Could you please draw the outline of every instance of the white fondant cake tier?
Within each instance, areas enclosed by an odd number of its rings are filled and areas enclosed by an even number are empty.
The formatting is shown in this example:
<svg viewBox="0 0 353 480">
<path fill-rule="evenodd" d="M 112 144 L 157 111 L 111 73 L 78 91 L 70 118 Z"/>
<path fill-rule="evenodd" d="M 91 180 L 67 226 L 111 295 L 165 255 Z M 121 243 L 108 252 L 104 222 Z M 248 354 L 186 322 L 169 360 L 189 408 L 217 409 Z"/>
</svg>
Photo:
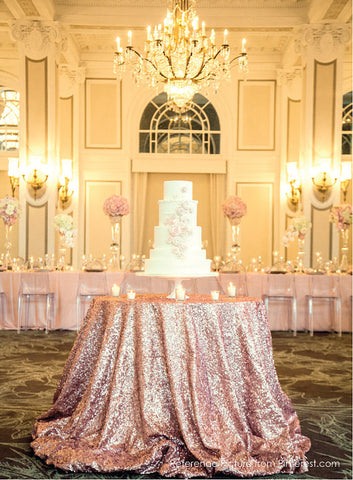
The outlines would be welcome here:
<svg viewBox="0 0 353 480">
<path fill-rule="evenodd" d="M 174 275 L 178 276 L 182 275 L 189 276 L 198 276 L 206 275 L 210 274 L 211 264 L 211 260 L 205 259 L 202 263 L 198 261 L 194 261 L 187 264 L 179 260 L 174 258 L 166 257 L 162 262 L 160 259 L 156 260 L 147 259 L 145 262 L 145 273 L 152 275 L 159 275 L 172 276 Z"/>
<path fill-rule="evenodd" d="M 181 213 L 184 221 L 187 222 L 191 226 L 197 226 L 197 201 L 192 200 L 176 201 L 175 200 L 171 201 L 159 200 L 159 225 L 164 226 L 166 221 L 170 218 L 174 216 L 178 216 L 178 213 Z"/>
<path fill-rule="evenodd" d="M 164 197 L 163 195 L 164 200 L 192 200 L 192 182 L 188 181 L 165 181 L 164 184 Z"/>
<path fill-rule="evenodd" d="M 211 261 L 206 259 L 206 253 L 201 244 L 201 227 L 197 226 L 197 201 L 192 200 L 192 182 L 182 181 L 172 181 L 164 183 L 164 199 L 159 201 L 159 225 L 154 228 L 154 244 L 155 248 L 150 251 L 150 258 L 145 261 L 145 271 L 147 274 L 164 275 L 168 276 L 177 275 L 195 276 L 196 275 L 206 275 L 210 273 Z"/>
</svg>

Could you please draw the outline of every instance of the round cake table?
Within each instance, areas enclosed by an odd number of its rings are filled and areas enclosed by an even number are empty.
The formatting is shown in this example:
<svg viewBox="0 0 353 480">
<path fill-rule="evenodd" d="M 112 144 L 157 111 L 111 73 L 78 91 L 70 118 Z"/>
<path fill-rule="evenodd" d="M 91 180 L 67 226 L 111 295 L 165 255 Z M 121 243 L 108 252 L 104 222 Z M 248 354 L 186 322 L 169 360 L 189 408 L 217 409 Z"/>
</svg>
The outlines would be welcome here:
<svg viewBox="0 0 353 480">
<path fill-rule="evenodd" d="M 48 463 L 67 471 L 100 472 L 135 471 L 141 474 L 156 473 L 171 477 L 213 476 L 220 472 L 238 476 L 260 476 L 279 473 L 302 473 L 308 469 L 304 454 L 310 447 L 310 440 L 301 434 L 299 420 L 288 397 L 281 390 L 273 363 L 271 337 L 263 302 L 257 299 L 220 297 L 219 301 L 211 301 L 209 295 L 191 295 L 189 299 L 181 302 L 169 299 L 164 295 L 137 295 L 134 301 L 125 297 L 98 297 L 93 300 L 66 364 L 50 410 L 41 416 L 34 425 L 32 446 L 36 454 Z"/>
</svg>

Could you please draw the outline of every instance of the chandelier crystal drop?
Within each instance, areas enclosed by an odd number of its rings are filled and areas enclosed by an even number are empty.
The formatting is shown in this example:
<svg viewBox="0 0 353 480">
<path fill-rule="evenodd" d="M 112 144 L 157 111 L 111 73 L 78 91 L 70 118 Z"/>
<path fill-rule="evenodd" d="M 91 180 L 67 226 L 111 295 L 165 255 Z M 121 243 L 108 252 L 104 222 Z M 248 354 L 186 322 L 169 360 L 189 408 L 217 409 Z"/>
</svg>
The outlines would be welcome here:
<svg viewBox="0 0 353 480">
<path fill-rule="evenodd" d="M 230 46 L 228 42 L 228 31 L 224 31 L 223 43 L 216 47 L 214 30 L 207 36 L 204 22 L 200 25 L 195 10 L 195 0 L 173 0 L 162 25 L 155 26 L 152 33 L 151 26 L 147 27 L 147 37 L 145 43 L 144 53 L 139 52 L 132 46 L 132 32 L 128 31 L 128 43 L 125 49 L 121 48 L 120 40 L 117 36 L 117 49 L 114 55 L 114 73 L 121 77 L 126 67 L 130 67 L 137 84 L 144 83 L 151 87 L 162 86 L 174 110 L 179 111 L 185 109 L 195 94 L 202 89 L 212 88 L 216 93 L 222 80 L 230 80 L 230 70 L 236 60 L 241 71 L 247 71 L 247 56 L 244 38 L 242 44 L 242 51 L 234 58 L 230 59 Z"/>
</svg>

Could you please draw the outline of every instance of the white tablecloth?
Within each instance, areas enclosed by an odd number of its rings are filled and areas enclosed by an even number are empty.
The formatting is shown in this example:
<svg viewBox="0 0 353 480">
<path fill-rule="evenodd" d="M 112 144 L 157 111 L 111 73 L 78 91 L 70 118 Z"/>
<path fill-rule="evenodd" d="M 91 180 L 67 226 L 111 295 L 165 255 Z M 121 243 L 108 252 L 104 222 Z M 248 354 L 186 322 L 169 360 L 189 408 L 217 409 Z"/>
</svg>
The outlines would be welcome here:
<svg viewBox="0 0 353 480">
<path fill-rule="evenodd" d="M 75 329 L 77 315 L 76 300 L 79 284 L 80 273 L 76 272 L 50 272 L 49 277 L 50 286 L 55 294 L 55 329 Z M 100 275 L 106 275 L 109 292 L 113 283 L 120 284 L 123 294 L 130 288 L 135 289 L 139 293 L 168 293 L 172 291 L 174 284 L 174 280 L 155 277 L 138 276 L 132 273 L 108 272 Z M 1 318 L 1 329 L 17 329 L 17 317 L 18 295 L 20 283 L 20 273 L 10 272 L 1 272 L 0 277 L 0 292 L 4 291 L 6 302 L 5 318 Z M 183 280 L 183 286 L 191 293 L 201 293 L 208 294 L 212 290 L 220 290 L 226 293 L 226 287 L 229 282 L 237 280 L 236 274 L 222 274 L 217 277 L 205 277 Z M 348 275 L 332 275 L 339 286 L 342 305 L 342 331 L 352 331 L 352 312 L 351 308 L 352 296 L 352 277 Z M 309 294 L 310 275 L 294 275 L 295 281 L 298 314 L 297 323 L 297 330 L 304 330 L 306 326 L 306 318 L 305 295 Z M 279 303 L 270 304 L 269 319 L 271 330 L 286 330 L 288 323 L 288 307 Z M 319 331 L 329 330 L 331 312 L 328 302 L 315 303 L 314 314 L 314 330 Z M 267 279 L 267 274 L 260 274 L 248 273 L 246 277 L 248 294 L 253 297 L 262 297 Z M 29 324 L 37 328 L 44 327 L 45 311 L 45 302 L 42 300 L 31 307 L 30 313 L 31 320 Z M 83 275 L 93 275 L 88 272 Z M 270 274 L 270 281 L 274 276 Z M 3 317 L 1 309 L 0 316 Z M 33 275 L 40 275 L 40 272 Z"/>
</svg>

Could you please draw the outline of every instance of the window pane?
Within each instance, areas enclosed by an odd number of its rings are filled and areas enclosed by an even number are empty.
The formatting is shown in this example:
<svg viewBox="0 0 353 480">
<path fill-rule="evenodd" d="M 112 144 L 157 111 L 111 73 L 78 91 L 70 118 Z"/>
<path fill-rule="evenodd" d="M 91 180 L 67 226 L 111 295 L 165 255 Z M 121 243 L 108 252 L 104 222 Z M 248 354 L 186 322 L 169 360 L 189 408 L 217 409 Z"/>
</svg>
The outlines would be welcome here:
<svg viewBox="0 0 353 480">
<path fill-rule="evenodd" d="M 139 153 L 150 153 L 149 141 L 150 135 L 149 133 L 140 133 L 139 137 L 140 139 Z"/>
<path fill-rule="evenodd" d="M 343 134 L 342 137 L 342 153 L 343 155 L 347 155 L 352 154 L 352 134 Z"/>
<path fill-rule="evenodd" d="M 157 109 L 152 103 L 149 103 L 145 109 L 142 115 L 140 123 L 140 130 L 146 130 L 150 129 L 150 125 L 153 115 Z"/>
<path fill-rule="evenodd" d="M 220 134 L 211 134 L 210 137 L 210 154 L 220 154 Z"/>
<path fill-rule="evenodd" d="M 212 104 L 208 104 L 205 108 L 204 111 L 208 118 L 209 119 L 210 127 L 211 130 L 215 130 L 219 131 L 220 129 L 220 125 L 218 116 Z"/>
</svg>

